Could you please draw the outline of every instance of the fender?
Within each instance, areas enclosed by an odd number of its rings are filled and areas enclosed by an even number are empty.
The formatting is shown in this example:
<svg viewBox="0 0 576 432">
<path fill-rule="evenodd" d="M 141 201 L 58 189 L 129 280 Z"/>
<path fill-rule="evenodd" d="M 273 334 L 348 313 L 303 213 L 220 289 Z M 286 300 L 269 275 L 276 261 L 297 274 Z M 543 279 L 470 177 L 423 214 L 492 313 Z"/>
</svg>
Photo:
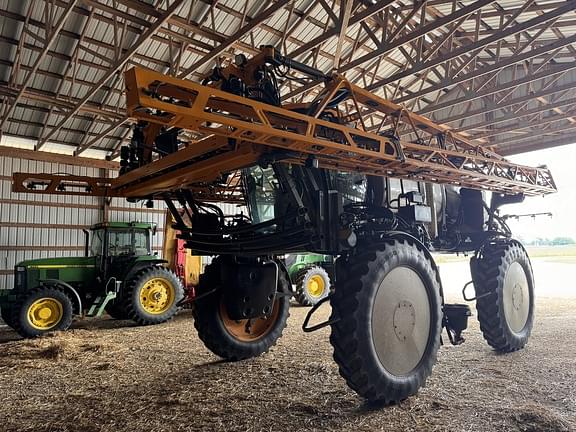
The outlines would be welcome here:
<svg viewBox="0 0 576 432">
<path fill-rule="evenodd" d="M 275 259 L 274 261 L 275 261 L 279 268 L 279 271 L 283 273 L 289 283 L 289 287 L 290 293 L 294 294 L 293 288 L 292 285 L 293 283 L 290 277 L 286 266 L 283 260 L 279 259 Z"/>
<path fill-rule="evenodd" d="M 76 301 L 77 310 L 79 315 L 81 315 L 83 311 L 82 302 L 81 298 L 78 292 L 74 287 L 67 283 L 60 280 L 54 279 L 47 279 L 41 281 L 41 285 L 51 286 L 55 286 L 60 287 L 69 292 L 72 293 Z"/>
</svg>

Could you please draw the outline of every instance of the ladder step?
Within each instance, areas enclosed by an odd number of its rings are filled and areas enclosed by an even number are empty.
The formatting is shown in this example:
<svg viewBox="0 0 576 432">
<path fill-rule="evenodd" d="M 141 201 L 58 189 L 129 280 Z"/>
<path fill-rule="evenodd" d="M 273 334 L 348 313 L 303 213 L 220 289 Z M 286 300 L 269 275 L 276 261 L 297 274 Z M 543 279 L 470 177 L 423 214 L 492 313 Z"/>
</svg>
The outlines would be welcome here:
<svg viewBox="0 0 576 432">
<path fill-rule="evenodd" d="M 105 296 L 98 296 L 91 306 L 87 314 L 88 317 L 100 316 L 103 312 L 106 306 L 110 301 L 114 300 L 118 295 L 114 292 L 110 292 Z"/>
</svg>

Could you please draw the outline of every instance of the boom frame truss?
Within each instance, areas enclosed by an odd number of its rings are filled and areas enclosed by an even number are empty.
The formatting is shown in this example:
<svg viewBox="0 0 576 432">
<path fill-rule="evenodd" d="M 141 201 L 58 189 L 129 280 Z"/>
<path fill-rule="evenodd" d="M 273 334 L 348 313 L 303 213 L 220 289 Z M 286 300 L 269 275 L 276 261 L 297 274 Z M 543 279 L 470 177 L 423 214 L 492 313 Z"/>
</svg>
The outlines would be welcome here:
<svg viewBox="0 0 576 432">
<path fill-rule="evenodd" d="M 150 146 L 160 131 L 174 128 L 191 130 L 205 137 L 181 149 L 107 181 L 105 188 L 89 185 L 82 194 L 147 198 L 165 198 L 167 193 L 183 189 L 193 189 L 208 201 L 233 200 L 241 196 L 240 182 L 225 184 L 230 174 L 248 166 L 279 161 L 371 175 L 453 185 L 505 194 L 541 195 L 556 192 L 556 187 L 550 171 L 544 167 L 534 168 L 511 163 L 489 149 L 473 144 L 461 135 L 420 115 L 412 113 L 404 107 L 377 96 L 353 84 L 340 75 L 324 76 L 324 90 L 309 104 L 306 113 L 298 112 L 298 106 L 277 106 L 244 97 L 213 87 L 139 68 L 132 68 L 125 73 L 127 110 L 130 116 L 149 125 L 145 145 Z M 246 69 L 252 71 L 255 64 L 280 63 L 289 66 L 293 64 L 290 59 L 282 58 L 274 48 L 265 47 L 261 53 L 246 64 Z M 38 179 L 18 173 L 14 178 L 14 191 L 23 191 Z M 366 127 L 365 116 L 376 111 L 385 117 L 377 131 Z M 71 178 L 51 177 L 50 184 L 44 191 L 49 193 L 64 189 L 53 182 L 70 182 Z M 321 117 L 326 109 L 337 110 L 344 123 L 336 123 Z M 398 129 L 410 130 L 403 140 L 398 138 Z M 334 102 L 343 92 L 346 97 Z"/>
</svg>

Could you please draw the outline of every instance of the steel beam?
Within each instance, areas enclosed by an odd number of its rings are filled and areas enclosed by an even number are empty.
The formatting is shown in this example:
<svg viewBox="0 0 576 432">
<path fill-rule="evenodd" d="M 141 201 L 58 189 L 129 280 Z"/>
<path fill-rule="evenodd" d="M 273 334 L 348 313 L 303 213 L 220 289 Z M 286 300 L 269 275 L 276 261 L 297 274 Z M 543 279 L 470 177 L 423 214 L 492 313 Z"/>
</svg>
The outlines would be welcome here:
<svg viewBox="0 0 576 432">
<path fill-rule="evenodd" d="M 436 20 L 426 25 L 420 27 L 413 31 L 409 32 L 395 41 L 393 40 L 370 53 L 360 57 L 349 63 L 341 68 L 342 73 L 354 67 L 364 63 L 382 55 L 389 53 L 395 49 L 419 38 L 433 31 L 459 20 L 463 17 L 468 16 L 480 9 L 494 2 L 494 0 L 479 0 L 452 13 Z"/>
<path fill-rule="evenodd" d="M 543 104 L 537 107 L 517 112 L 511 112 L 499 117 L 495 117 L 489 120 L 473 124 L 471 124 L 455 129 L 459 132 L 464 132 L 473 130 L 486 128 L 497 124 L 522 118 L 536 114 L 538 114 L 558 108 L 576 104 L 576 98 L 569 99 L 561 100 L 551 103 Z M 498 107 L 490 107 L 489 109 L 495 110 L 507 108 L 506 107 L 515 105 L 518 103 L 513 100 Z M 452 121 L 446 121 L 442 120 L 443 123 L 449 123 Z M 531 94 L 529 98 L 533 98 Z M 519 103 L 525 102 L 524 100 Z"/>
<path fill-rule="evenodd" d="M 395 0 L 381 0 L 350 17 L 349 26 L 352 26 L 360 23 L 368 19 L 393 4 Z M 338 35 L 340 33 L 340 29 L 336 27 L 329 29 L 319 36 L 309 41 L 290 53 L 289 57 L 294 58 L 309 51 L 310 50 L 320 45 L 331 38 Z"/>
<path fill-rule="evenodd" d="M 339 23 L 340 27 L 340 32 L 338 38 L 337 45 L 335 50 L 333 68 L 334 70 L 338 70 L 339 68 L 343 44 L 348 26 L 352 9 L 353 0 L 343 0 L 340 5 L 341 10 Z"/>
<path fill-rule="evenodd" d="M 530 138 L 532 140 L 533 138 L 551 135 L 557 135 L 563 132 L 568 131 L 574 131 L 576 128 L 576 123 L 571 123 L 557 128 L 551 129 L 541 129 L 538 131 L 533 131 L 529 136 L 525 135 L 520 136 L 507 139 L 506 140 L 497 142 L 496 145 L 498 147 L 509 147 L 513 145 L 518 142 L 527 141 L 526 138 Z M 575 143 L 576 139 L 572 142 Z"/>
<path fill-rule="evenodd" d="M 500 154 L 507 156 L 534 151 L 546 149 L 559 146 L 568 145 L 576 143 L 576 132 L 573 132 L 568 135 L 564 134 L 544 140 L 540 139 L 534 140 L 529 139 L 524 141 L 517 142 L 511 145 L 507 145 L 506 143 L 500 144 L 496 146 Z"/>
<path fill-rule="evenodd" d="M 22 94 L 22 99 L 39 102 L 48 106 L 56 106 L 64 110 L 70 110 L 74 108 L 74 104 L 79 102 L 81 99 L 73 98 L 58 98 L 54 93 L 46 92 L 47 91 L 42 92 L 36 89 L 28 88 Z M 100 107 L 92 103 L 85 103 L 77 112 L 91 113 L 105 118 L 116 119 L 124 117 L 123 111 L 118 112 L 113 109 L 114 107 L 107 105 Z M 7 86 L 5 82 L 0 82 L 0 95 L 14 98 L 18 89 L 12 89 Z M 61 115 L 61 113 L 55 111 L 54 114 Z"/>
<path fill-rule="evenodd" d="M 179 76 L 179 78 L 185 78 L 202 66 L 213 59 L 233 45 L 237 41 L 275 14 L 278 11 L 287 5 L 292 0 L 280 0 L 268 8 L 261 12 L 248 23 L 232 34 L 215 48 L 193 64 L 184 70 Z"/>
<path fill-rule="evenodd" d="M 428 114 L 443 109 L 452 107 L 458 104 L 468 102 L 491 95 L 510 88 L 532 83 L 538 80 L 567 72 L 576 69 L 576 63 L 567 63 L 547 71 L 532 75 L 528 75 L 518 79 L 507 82 L 491 88 L 486 88 L 485 90 L 478 92 L 471 92 L 469 94 L 462 97 L 437 104 L 431 105 L 418 112 L 420 114 Z M 412 98 L 399 98 L 395 103 L 402 103 Z M 571 84 L 572 88 L 575 84 Z M 471 114 L 468 112 L 467 116 Z"/>
<path fill-rule="evenodd" d="M 483 133 L 475 134 L 469 137 L 472 140 L 477 140 L 513 132 L 527 130 L 523 134 L 529 134 L 530 137 L 533 136 L 533 131 L 538 133 L 546 129 L 535 129 L 541 126 L 545 126 L 560 121 L 569 119 L 575 116 L 574 112 L 569 112 L 569 113 L 544 117 L 538 121 L 534 121 L 519 123 L 504 127 L 489 130 Z M 534 129 L 531 131 L 526 129 Z"/>
<path fill-rule="evenodd" d="M 496 31 L 490 36 L 482 39 L 476 42 L 451 51 L 440 56 L 419 64 L 414 67 L 397 73 L 385 79 L 374 83 L 367 89 L 372 90 L 382 86 L 416 74 L 430 68 L 467 54 L 472 51 L 483 48 L 487 45 L 520 33 L 547 22 L 572 11 L 576 9 L 576 0 L 571 0 L 566 2 L 567 4 L 549 12 L 521 23 L 502 31 Z M 483 73 L 488 73 L 511 64 L 519 62 L 537 56 L 532 54 L 538 50 L 533 50 L 526 54 L 521 59 L 517 61 L 521 56 L 515 56 L 507 58 L 496 64 L 482 69 Z M 574 36 L 540 48 L 539 54 L 573 43 L 576 39 Z M 479 71 L 475 71 L 462 77 L 446 79 L 450 86 L 480 76 Z M 351 67 L 354 62 L 350 62 L 346 67 Z"/>
<path fill-rule="evenodd" d="M 119 163 L 111 161 L 84 157 L 77 157 L 69 155 L 38 151 L 4 146 L 0 146 L 0 156 L 48 162 L 87 167 L 111 169 L 114 170 L 119 170 Z"/>
</svg>

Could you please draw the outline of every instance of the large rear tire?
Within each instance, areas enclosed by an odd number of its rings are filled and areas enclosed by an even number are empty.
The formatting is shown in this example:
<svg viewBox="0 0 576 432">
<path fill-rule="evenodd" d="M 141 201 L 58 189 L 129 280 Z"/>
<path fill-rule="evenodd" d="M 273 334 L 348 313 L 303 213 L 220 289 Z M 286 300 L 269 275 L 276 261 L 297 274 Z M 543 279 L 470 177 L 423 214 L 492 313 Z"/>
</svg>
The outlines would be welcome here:
<svg viewBox="0 0 576 432">
<path fill-rule="evenodd" d="M 254 319 L 233 321 L 229 318 L 223 300 L 220 272 L 221 260 L 217 259 L 207 266 L 199 281 L 196 291 L 197 300 L 193 310 L 194 324 L 200 338 L 208 349 L 223 359 L 230 361 L 236 361 L 256 357 L 268 351 L 277 342 L 286 326 L 289 313 L 289 295 L 277 295 L 270 315 Z M 279 271 L 278 294 L 290 294 L 290 285 L 283 271 Z M 204 297 L 203 295 L 215 289 L 216 291 Z"/>
<path fill-rule="evenodd" d="M 11 309 L 12 305 L 11 305 L 10 309 L 7 305 L 0 309 L 0 316 L 6 325 L 12 328 L 13 328 L 13 314 Z"/>
<path fill-rule="evenodd" d="M 171 319 L 178 312 L 178 304 L 183 297 L 184 293 L 182 282 L 173 272 L 166 268 L 162 267 L 149 267 L 137 273 L 133 279 L 128 282 L 126 290 L 123 293 L 124 308 L 128 318 L 140 325 L 153 325 L 162 323 Z"/>
<path fill-rule="evenodd" d="M 31 338 L 38 337 L 50 332 L 67 330 L 71 325 L 73 318 L 73 305 L 71 300 L 65 292 L 55 287 L 40 287 L 32 289 L 28 292 L 16 302 L 11 310 L 11 317 L 9 317 L 13 329 L 25 338 Z"/>
<path fill-rule="evenodd" d="M 337 286 L 331 299 L 333 324 L 330 340 L 334 350 L 334 358 L 339 367 L 340 373 L 350 387 L 366 400 L 387 404 L 400 401 L 416 393 L 431 373 L 440 343 L 442 317 L 439 274 L 433 262 L 420 246 L 406 240 L 395 240 L 388 242 L 381 250 L 367 252 L 337 261 Z"/>
<path fill-rule="evenodd" d="M 520 243 L 516 241 L 495 243 L 485 246 L 479 258 L 473 257 L 470 262 L 477 299 L 476 305 L 481 330 L 487 343 L 498 352 L 512 352 L 522 348 L 526 345 L 532 330 L 534 318 L 534 282 L 531 264 L 528 255 Z"/>
<path fill-rule="evenodd" d="M 312 266 L 301 269 L 297 274 L 295 279 L 296 285 L 296 299 L 301 306 L 309 306 L 314 305 L 324 298 L 328 296 L 330 292 L 331 281 L 328 273 L 323 267 L 317 266 Z"/>
<path fill-rule="evenodd" d="M 125 309 L 122 300 L 117 298 L 113 301 L 107 304 L 105 308 L 106 312 L 110 315 L 111 318 L 118 320 L 125 320 L 129 319 L 129 315 Z"/>
</svg>

